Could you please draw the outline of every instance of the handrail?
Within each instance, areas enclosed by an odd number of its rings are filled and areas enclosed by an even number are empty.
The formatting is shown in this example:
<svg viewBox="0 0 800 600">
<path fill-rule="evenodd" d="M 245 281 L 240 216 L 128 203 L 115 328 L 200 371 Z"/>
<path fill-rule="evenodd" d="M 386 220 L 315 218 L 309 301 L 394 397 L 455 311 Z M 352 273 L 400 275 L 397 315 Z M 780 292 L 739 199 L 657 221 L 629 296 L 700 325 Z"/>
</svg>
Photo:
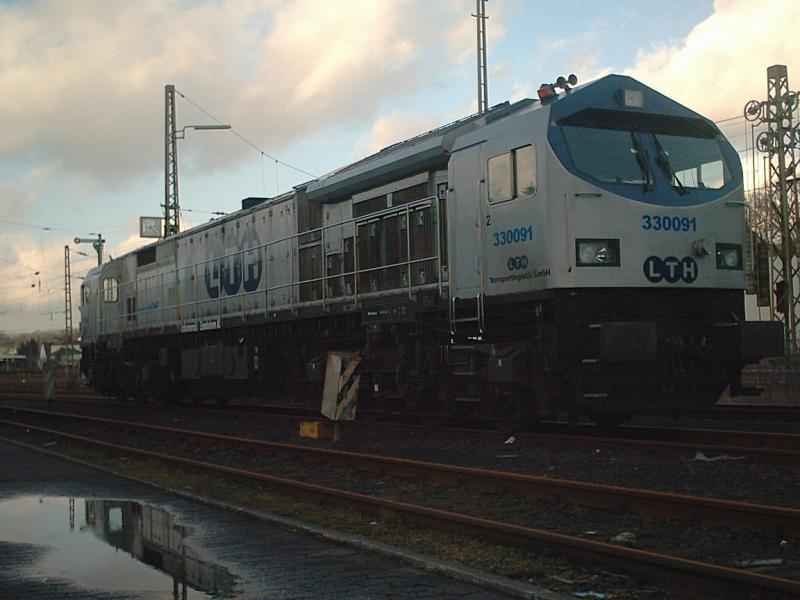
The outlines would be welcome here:
<svg viewBox="0 0 800 600">
<path fill-rule="evenodd" d="M 290 235 L 227 254 L 210 258 L 187 265 L 166 270 L 120 284 L 120 306 L 123 293 L 134 287 L 133 294 L 128 293 L 124 296 L 139 299 L 140 293 L 158 302 L 164 299 L 165 289 L 174 289 L 177 298 L 181 295 L 182 284 L 189 282 L 193 299 L 169 305 L 140 308 L 137 303 L 135 312 L 127 312 L 127 307 L 115 318 L 106 319 L 102 303 L 98 304 L 98 334 L 141 329 L 191 321 L 199 322 L 204 319 L 221 321 L 224 316 L 274 312 L 276 307 L 270 305 L 270 296 L 289 288 L 287 302 L 281 304 L 278 310 L 293 310 L 299 307 L 333 303 L 352 302 L 358 306 L 359 299 L 394 293 L 407 293 L 411 299 L 415 290 L 437 288 L 441 297 L 443 288 L 441 258 L 441 228 L 438 197 L 432 195 L 416 201 Z M 218 297 L 199 299 L 200 266 L 238 256 L 244 257 L 257 252 L 262 260 L 264 288 L 225 296 L 221 280 Z M 404 215 L 406 220 L 406 260 L 376 267 L 358 268 L 358 230 L 360 226 L 394 215 Z M 270 270 L 267 256 L 270 248 L 288 242 L 290 254 L 296 257 L 290 260 L 299 263 L 300 237 L 317 234 L 321 237 L 310 246 L 320 245 L 321 276 L 304 279 L 294 279 L 295 268 L 287 269 L 290 281 L 269 286 Z M 333 274 L 327 273 L 327 257 L 335 253 L 328 254 L 325 247 L 325 231 L 352 226 L 353 270 Z M 433 207 L 434 255 L 411 259 L 411 215 L 415 210 Z M 367 292 L 359 291 L 359 276 L 389 269 L 405 269 L 406 281 L 402 286 Z M 431 282 L 415 284 L 411 267 L 422 263 L 435 263 L 438 271 Z M 351 277 L 353 282 L 352 292 L 333 296 L 328 295 L 327 282 Z M 321 298 L 312 300 L 300 300 L 298 295 L 301 285 L 322 283 Z M 227 314 L 225 308 L 229 303 L 246 302 L 247 298 L 264 295 L 264 305 L 251 308 L 239 304 L 240 309 Z M 200 315 L 197 306 L 216 304 L 216 310 Z M 108 325 L 115 321 L 122 325 L 110 331 Z M 181 278 L 187 271 L 191 272 L 190 279 Z M 190 311 L 194 316 L 188 318 L 181 313 Z M 174 318 L 167 318 L 170 311 L 175 313 Z M 152 319 L 153 312 L 161 316 Z"/>
</svg>

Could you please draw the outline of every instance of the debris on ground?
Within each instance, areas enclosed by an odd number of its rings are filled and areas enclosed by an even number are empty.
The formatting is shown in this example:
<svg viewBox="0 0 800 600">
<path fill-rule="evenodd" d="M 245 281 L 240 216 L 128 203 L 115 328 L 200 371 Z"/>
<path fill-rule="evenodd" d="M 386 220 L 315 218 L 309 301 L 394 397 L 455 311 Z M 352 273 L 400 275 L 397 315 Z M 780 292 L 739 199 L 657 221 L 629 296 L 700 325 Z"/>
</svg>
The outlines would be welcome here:
<svg viewBox="0 0 800 600">
<path fill-rule="evenodd" d="M 742 567 L 763 567 L 780 566 L 784 563 L 782 558 L 769 558 L 767 559 L 755 559 L 738 561 L 735 566 Z"/>
<path fill-rule="evenodd" d="M 711 457 L 707 456 L 701 451 L 697 451 L 694 457 L 689 462 L 708 462 L 729 461 L 744 460 L 745 456 L 735 456 L 724 454 Z"/>
<path fill-rule="evenodd" d="M 611 538 L 611 542 L 614 543 L 629 546 L 636 545 L 637 537 L 635 533 L 626 531 L 624 531 Z"/>
</svg>

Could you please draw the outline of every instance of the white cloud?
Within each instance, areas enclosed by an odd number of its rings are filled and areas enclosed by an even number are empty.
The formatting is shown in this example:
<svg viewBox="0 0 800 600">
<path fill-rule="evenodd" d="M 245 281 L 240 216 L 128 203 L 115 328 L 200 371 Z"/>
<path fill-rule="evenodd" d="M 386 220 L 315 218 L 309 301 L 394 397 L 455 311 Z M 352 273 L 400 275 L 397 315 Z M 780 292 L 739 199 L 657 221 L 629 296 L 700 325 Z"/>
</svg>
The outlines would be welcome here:
<svg viewBox="0 0 800 600">
<path fill-rule="evenodd" d="M 745 0 L 715 0 L 713 14 L 693 28 L 686 38 L 676 44 L 651 48 L 640 52 L 633 67 L 626 72 L 707 116 L 718 119 L 742 114 L 744 103 L 752 98 L 766 99 L 766 67 L 773 64 L 788 64 L 790 85 L 794 89 L 800 88 L 800 64 L 791 62 L 800 54 L 800 38 L 796 31 L 800 18 L 800 3 L 795 0 L 766 0 L 762 3 Z"/>
<path fill-rule="evenodd" d="M 412 94 L 442 62 L 424 59 L 436 50 L 458 59 L 462 23 L 474 23 L 467 15 L 473 4 L 467 0 L 430 3 L 422 0 L 395 0 L 337 3 L 312 0 L 184 3 L 179 1 L 145 0 L 135 3 L 96 1 L 66 3 L 56 0 L 0 6 L 0 89 L 13 91 L 0 96 L 0 159 L 25 156 L 57 166 L 58 170 L 113 185 L 161 167 L 163 138 L 163 84 L 172 83 L 221 119 L 228 121 L 269 151 L 279 152 L 293 141 L 334 124 L 360 121 L 375 114 L 382 99 Z M 180 145 L 185 165 L 207 169 L 231 166 L 253 151 L 228 134 L 209 134 L 201 142 L 190 139 Z M 181 124 L 209 121 L 207 117 L 179 99 L 178 119 Z M 492 40 L 502 32 L 502 14 L 493 14 Z"/>
<path fill-rule="evenodd" d="M 374 121 L 369 133 L 359 145 L 362 154 L 366 155 L 376 152 L 389 145 L 405 140 L 434 128 L 441 124 L 434 116 L 426 114 L 393 112 L 387 115 L 380 117 Z"/>
<path fill-rule="evenodd" d="M 0 331 L 20 331 L 24 329 L 64 329 L 64 242 L 58 234 L 42 232 L 36 235 L 19 232 L 3 235 L 0 239 Z M 73 253 L 71 257 L 72 268 L 73 320 L 77 325 L 80 281 L 77 276 L 82 274 L 95 263 L 94 255 L 87 258 Z"/>
<path fill-rule="evenodd" d="M 97 258 L 94 250 L 88 243 L 77 247 L 64 231 L 31 233 L 24 230 L 12 233 L 5 233 L 0 239 L 0 331 L 16 332 L 37 329 L 62 329 L 64 325 L 64 246 L 69 245 L 72 277 L 73 318 L 76 329 L 79 319 L 79 311 L 81 277 L 96 264 Z M 122 241 L 116 242 L 110 239 L 105 248 L 105 261 L 111 256 L 117 257 L 153 241 L 138 237 L 138 223 L 130 221 L 124 229 L 130 233 L 121 235 Z"/>
<path fill-rule="evenodd" d="M 41 210 L 65 199 L 131 192 L 159 175 L 162 168 L 164 84 L 169 83 L 278 157 L 289 144 L 335 126 L 373 127 L 362 145 L 366 152 L 437 125 L 438 119 L 391 111 L 379 117 L 381 108 L 416 93 L 452 62 L 474 52 L 474 0 L 359 0 L 347 3 L 267 0 L 142 0 L 136 3 L 102 0 L 67 3 L 55 0 L 0 4 L 0 137 L 0 161 L 21 166 L 0 176 L 0 218 L 24 223 L 27 206 Z M 67 224 L 69 231 L 37 234 L 35 230 L 4 227 L 0 240 L 0 278 L 18 278 L 24 264 L 45 265 L 52 285 L 62 286 L 63 244 L 81 229 Z M 180 145 L 182 171 L 228 169 L 253 159 L 253 151 L 229 133 L 190 133 Z M 57 303 L 58 291 L 35 297 L 24 287 L 5 294 L 0 291 L 0 306 L 15 302 L 17 316 L 0 316 L 0 327 L 38 325 L 40 304 Z M 130 224 L 119 233 L 112 232 L 113 225 L 101 227 L 107 238 L 123 240 L 107 246 L 107 254 L 118 256 L 143 244 Z M 178 98 L 178 124 L 207 123 L 210 118 Z M 491 3 L 490 43 L 503 34 L 504 0 Z M 318 165 L 301 164 L 314 173 Z"/>
</svg>

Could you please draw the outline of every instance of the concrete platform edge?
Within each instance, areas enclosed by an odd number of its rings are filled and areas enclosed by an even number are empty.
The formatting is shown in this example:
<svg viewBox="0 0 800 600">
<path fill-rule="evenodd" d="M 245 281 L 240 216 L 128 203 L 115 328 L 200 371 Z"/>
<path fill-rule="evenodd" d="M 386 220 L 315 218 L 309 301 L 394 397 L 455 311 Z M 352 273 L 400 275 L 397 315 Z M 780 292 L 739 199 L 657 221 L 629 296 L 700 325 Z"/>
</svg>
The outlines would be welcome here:
<svg viewBox="0 0 800 600">
<path fill-rule="evenodd" d="M 145 480 L 54 451 L 23 442 L 0 436 L 0 442 L 7 443 L 102 472 L 126 480 L 213 507 L 245 515 L 319 537 L 335 543 L 350 546 L 400 560 L 422 569 L 440 574 L 491 590 L 528 600 L 568 600 L 574 596 L 553 591 L 542 587 L 500 576 L 490 574 L 457 564 L 370 540 L 362 536 L 340 532 L 335 530 L 316 526 L 291 518 L 267 512 L 250 509 Z"/>
</svg>

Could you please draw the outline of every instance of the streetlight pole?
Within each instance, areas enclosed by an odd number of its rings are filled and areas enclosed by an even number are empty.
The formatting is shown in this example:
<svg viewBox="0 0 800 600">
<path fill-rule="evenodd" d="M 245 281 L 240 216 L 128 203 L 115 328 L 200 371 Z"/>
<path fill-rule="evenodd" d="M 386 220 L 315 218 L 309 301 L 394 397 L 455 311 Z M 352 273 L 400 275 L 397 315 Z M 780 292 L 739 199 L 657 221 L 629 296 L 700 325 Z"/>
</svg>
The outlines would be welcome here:
<svg viewBox="0 0 800 600">
<path fill-rule="evenodd" d="M 164 210 L 164 238 L 177 234 L 180 230 L 180 211 L 178 177 L 177 139 L 185 139 L 185 133 L 187 129 L 204 130 L 227 130 L 232 127 L 227 124 L 197 125 L 190 125 L 183 127 L 179 132 L 177 128 L 175 98 L 176 91 L 174 84 L 166 84 L 165 89 L 165 197 L 163 206 Z"/>
</svg>

